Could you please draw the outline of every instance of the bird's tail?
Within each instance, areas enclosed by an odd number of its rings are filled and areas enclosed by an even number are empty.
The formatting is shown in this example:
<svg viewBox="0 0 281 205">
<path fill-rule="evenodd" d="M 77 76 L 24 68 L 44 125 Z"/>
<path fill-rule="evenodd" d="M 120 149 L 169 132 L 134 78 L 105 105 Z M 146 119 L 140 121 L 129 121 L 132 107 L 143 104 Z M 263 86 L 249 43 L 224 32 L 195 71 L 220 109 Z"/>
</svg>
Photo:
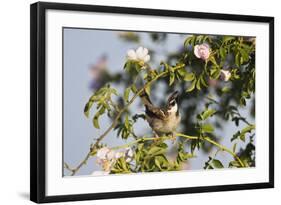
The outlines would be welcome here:
<svg viewBox="0 0 281 205">
<path fill-rule="evenodd" d="M 141 99 L 141 100 L 145 107 L 149 107 L 152 106 L 152 103 L 149 96 L 145 90 L 143 91 L 142 91 L 140 95 L 139 95 Z"/>
</svg>

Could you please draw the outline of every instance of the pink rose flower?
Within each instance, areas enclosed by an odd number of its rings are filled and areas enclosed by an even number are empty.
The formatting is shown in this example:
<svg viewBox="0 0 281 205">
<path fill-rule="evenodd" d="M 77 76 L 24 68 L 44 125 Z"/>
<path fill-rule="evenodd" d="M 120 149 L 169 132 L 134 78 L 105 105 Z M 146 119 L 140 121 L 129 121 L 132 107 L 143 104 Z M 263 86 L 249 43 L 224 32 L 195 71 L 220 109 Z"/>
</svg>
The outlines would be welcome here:
<svg viewBox="0 0 281 205">
<path fill-rule="evenodd" d="M 208 44 L 204 43 L 200 45 L 196 45 L 194 48 L 194 53 L 196 57 L 201 59 L 206 60 L 209 58 L 210 54 L 210 49 Z"/>
</svg>

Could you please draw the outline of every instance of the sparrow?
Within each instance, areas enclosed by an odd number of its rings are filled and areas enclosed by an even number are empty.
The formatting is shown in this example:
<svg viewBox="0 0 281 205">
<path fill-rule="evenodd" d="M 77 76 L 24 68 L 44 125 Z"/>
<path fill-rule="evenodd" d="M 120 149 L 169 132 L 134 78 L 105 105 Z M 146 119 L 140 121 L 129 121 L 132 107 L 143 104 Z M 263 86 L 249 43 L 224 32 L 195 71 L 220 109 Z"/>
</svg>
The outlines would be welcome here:
<svg viewBox="0 0 281 205">
<path fill-rule="evenodd" d="M 159 138 L 159 135 L 168 134 L 172 134 L 173 138 L 174 137 L 174 133 L 176 130 L 180 122 L 181 118 L 179 111 L 178 102 L 178 95 L 179 97 L 178 91 L 173 92 L 169 97 L 167 101 L 166 106 L 163 108 L 158 107 L 154 106 L 149 97 L 146 91 L 142 92 L 140 96 L 143 104 L 144 104 L 145 108 L 146 119 L 148 123 L 154 132 L 155 136 Z"/>
</svg>

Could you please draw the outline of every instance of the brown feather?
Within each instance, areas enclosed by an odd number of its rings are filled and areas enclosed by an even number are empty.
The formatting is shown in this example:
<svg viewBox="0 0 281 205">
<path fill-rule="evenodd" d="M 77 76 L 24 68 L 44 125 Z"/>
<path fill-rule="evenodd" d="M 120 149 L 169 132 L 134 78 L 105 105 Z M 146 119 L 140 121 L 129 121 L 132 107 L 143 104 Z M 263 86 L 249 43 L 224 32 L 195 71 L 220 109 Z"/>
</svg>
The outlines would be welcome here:
<svg viewBox="0 0 281 205">
<path fill-rule="evenodd" d="M 161 109 L 157 107 L 154 106 L 151 101 L 148 95 L 144 90 L 140 95 L 142 102 L 145 106 L 146 107 L 146 111 L 145 111 L 148 116 L 150 117 L 154 117 L 164 120 L 166 116 L 167 113 Z"/>
</svg>

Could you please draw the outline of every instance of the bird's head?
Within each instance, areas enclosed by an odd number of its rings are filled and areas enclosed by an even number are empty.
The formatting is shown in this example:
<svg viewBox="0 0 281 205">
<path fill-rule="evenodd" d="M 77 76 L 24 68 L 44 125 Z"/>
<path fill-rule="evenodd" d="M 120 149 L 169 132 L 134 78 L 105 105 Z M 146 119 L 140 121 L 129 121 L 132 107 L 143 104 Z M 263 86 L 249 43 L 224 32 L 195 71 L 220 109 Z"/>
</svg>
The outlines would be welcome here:
<svg viewBox="0 0 281 205">
<path fill-rule="evenodd" d="M 168 99 L 167 106 L 167 112 L 170 113 L 174 113 L 178 112 L 178 99 L 179 95 L 178 91 L 176 91 L 172 93 Z"/>
</svg>

